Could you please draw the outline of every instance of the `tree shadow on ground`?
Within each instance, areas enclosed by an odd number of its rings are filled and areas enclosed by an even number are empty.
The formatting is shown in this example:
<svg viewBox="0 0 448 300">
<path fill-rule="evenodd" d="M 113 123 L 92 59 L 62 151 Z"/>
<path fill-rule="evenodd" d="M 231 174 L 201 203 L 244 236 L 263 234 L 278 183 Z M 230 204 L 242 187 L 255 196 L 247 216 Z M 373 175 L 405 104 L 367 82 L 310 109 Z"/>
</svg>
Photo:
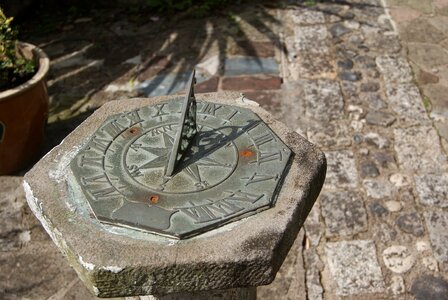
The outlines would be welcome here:
<svg viewBox="0 0 448 300">
<path fill-rule="evenodd" d="M 341 21 L 351 18 L 344 7 L 352 9 L 361 9 L 367 6 L 376 6 L 369 1 L 306 1 L 302 2 L 280 1 L 274 3 L 266 1 L 246 1 L 242 3 L 229 5 L 200 18 L 180 13 L 168 15 L 150 11 L 132 4 L 120 5 L 84 5 L 74 2 L 67 7 L 63 1 L 41 1 L 41 5 L 37 12 L 24 19 L 20 25 L 23 40 L 39 45 L 50 57 L 52 64 L 48 79 L 49 93 L 51 101 L 50 107 L 49 134 L 53 141 L 48 143 L 46 148 L 58 144 L 63 137 L 78 125 L 80 118 L 109 100 L 140 96 L 142 91 L 134 89 L 135 85 L 151 78 L 153 87 L 163 83 L 160 74 L 171 74 L 175 77 L 167 92 L 174 92 L 174 82 L 179 81 L 199 63 L 213 56 L 217 56 L 218 66 L 216 74 L 208 74 L 215 77 L 223 74 L 225 61 L 228 57 L 241 55 L 252 57 L 260 64 L 262 55 L 288 55 L 281 33 L 285 31 L 287 27 L 279 12 L 293 8 L 322 12 L 326 16 L 339 17 Z M 58 132 L 53 138 L 52 129 Z"/>
</svg>

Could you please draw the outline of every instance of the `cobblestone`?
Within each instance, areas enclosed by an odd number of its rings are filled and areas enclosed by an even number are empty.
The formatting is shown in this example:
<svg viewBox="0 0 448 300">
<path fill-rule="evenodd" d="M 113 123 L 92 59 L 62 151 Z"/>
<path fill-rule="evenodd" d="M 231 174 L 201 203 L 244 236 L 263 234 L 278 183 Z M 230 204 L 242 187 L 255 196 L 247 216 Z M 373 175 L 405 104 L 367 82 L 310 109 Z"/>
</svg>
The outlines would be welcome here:
<svg viewBox="0 0 448 300">
<path fill-rule="evenodd" d="M 398 226 L 403 232 L 411 234 L 417 237 L 423 236 L 425 232 L 424 229 L 423 225 L 419 216 L 416 212 L 411 212 L 413 213 L 406 213 L 402 214 L 396 219 L 396 223 Z"/>
<path fill-rule="evenodd" d="M 395 146 L 395 150 L 397 154 L 398 163 L 403 170 L 421 172 L 434 172 L 434 171 L 446 168 L 446 158 L 441 149 L 438 136 L 436 132 L 432 127 L 426 126 L 419 126 L 421 127 L 398 128 L 394 130 Z"/>
<path fill-rule="evenodd" d="M 415 258 L 413 254 L 404 246 L 391 246 L 383 251 L 383 259 L 385 264 L 387 268 L 396 273 L 405 273 L 411 269 L 415 262 Z"/>
<path fill-rule="evenodd" d="M 426 225 L 429 231 L 429 234 L 436 259 L 440 262 L 448 262 L 448 231 L 446 230 L 448 227 L 448 212 L 427 212 L 424 214 L 425 216 Z"/>
<path fill-rule="evenodd" d="M 353 188 L 357 186 L 357 173 L 353 156 L 353 152 L 345 150 L 343 151 L 335 151 L 326 153 L 327 159 L 327 175 L 325 185 L 329 187 L 349 187 Z"/>
<path fill-rule="evenodd" d="M 339 119 L 343 113 L 343 107 L 344 105 L 342 96 L 337 82 L 330 80 L 307 80 L 303 82 L 304 93 L 306 108 L 306 114 L 311 117 L 321 120 L 324 119 L 329 120 Z"/>
<path fill-rule="evenodd" d="M 388 181 L 387 181 L 383 179 L 367 179 L 363 181 L 363 185 L 366 190 L 368 196 L 374 199 L 379 199 L 388 198 L 392 196 L 393 192 L 393 188 Z"/>
<path fill-rule="evenodd" d="M 446 299 L 446 295 L 448 295 L 448 282 L 444 279 L 433 275 L 425 274 L 424 275 L 418 276 L 412 284 L 411 288 L 411 292 L 417 300 L 434 299 Z"/>
<path fill-rule="evenodd" d="M 443 208 L 448 207 L 448 173 L 444 173 L 440 175 L 420 175 L 415 176 L 415 181 L 417 190 L 419 194 L 420 203 L 427 205 L 442 207 Z"/>
<path fill-rule="evenodd" d="M 337 281 L 337 295 L 350 295 L 364 293 L 372 293 L 384 291 L 384 283 L 380 267 L 376 255 L 374 241 L 366 240 L 357 240 L 355 241 L 346 241 L 331 243 L 327 243 L 325 250 L 328 260 L 328 264 L 333 280 Z"/>
<path fill-rule="evenodd" d="M 326 27 L 322 25 L 313 25 L 304 27 L 299 26 L 295 27 L 295 37 L 297 50 L 310 53 L 329 53 L 328 40 L 328 32 Z"/>
<path fill-rule="evenodd" d="M 388 84 L 393 83 L 407 83 L 412 81 L 412 72 L 410 67 L 408 63 L 404 57 L 380 56 L 376 60 L 379 69 L 383 75 L 385 80 Z"/>
<path fill-rule="evenodd" d="M 397 295 L 401 294 L 405 292 L 405 286 L 403 277 L 395 275 L 396 276 L 392 276 L 391 281 L 389 288 L 392 293 L 392 294 Z"/>
<path fill-rule="evenodd" d="M 385 112 L 373 111 L 367 113 L 366 117 L 365 117 L 367 124 L 380 126 L 387 127 L 394 123 L 396 119 L 393 115 Z"/>
<path fill-rule="evenodd" d="M 337 236 L 349 236 L 367 230 L 367 216 L 360 193 L 349 191 L 343 191 L 341 192 L 323 192 L 320 197 L 322 208 L 322 215 L 324 216 L 326 227 L 326 236 L 330 237 Z"/>
<path fill-rule="evenodd" d="M 386 93 L 391 107 L 403 120 L 411 122 L 428 122 L 428 119 L 419 90 L 414 84 L 396 84 L 390 85 L 388 84 L 386 88 Z"/>
</svg>

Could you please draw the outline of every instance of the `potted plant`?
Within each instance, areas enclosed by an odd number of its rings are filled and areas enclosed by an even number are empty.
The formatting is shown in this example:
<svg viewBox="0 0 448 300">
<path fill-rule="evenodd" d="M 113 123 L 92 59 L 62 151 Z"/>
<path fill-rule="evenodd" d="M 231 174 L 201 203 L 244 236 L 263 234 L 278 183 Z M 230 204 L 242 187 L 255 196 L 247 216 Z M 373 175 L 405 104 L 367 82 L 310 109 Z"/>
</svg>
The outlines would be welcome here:
<svg viewBox="0 0 448 300">
<path fill-rule="evenodd" d="M 17 42 L 17 31 L 11 27 L 12 18 L 6 18 L 0 7 L 0 175 L 13 173 L 25 167 L 34 160 L 39 153 L 44 139 L 44 128 L 48 114 L 48 97 L 45 77 L 49 69 L 49 60 L 46 54 L 40 49 L 30 44 Z"/>
</svg>

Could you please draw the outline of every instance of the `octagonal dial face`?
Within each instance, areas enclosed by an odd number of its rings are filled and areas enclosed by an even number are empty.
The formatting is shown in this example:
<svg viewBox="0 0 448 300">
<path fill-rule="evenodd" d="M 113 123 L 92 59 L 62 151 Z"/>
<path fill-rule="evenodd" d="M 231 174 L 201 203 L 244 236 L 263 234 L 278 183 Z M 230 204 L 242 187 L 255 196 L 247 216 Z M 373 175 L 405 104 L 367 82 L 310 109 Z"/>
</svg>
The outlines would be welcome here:
<svg viewBox="0 0 448 300">
<path fill-rule="evenodd" d="M 290 160 L 291 151 L 257 115 L 245 108 L 206 102 L 198 102 L 197 125 L 198 132 L 173 175 L 169 177 L 165 176 L 169 158 L 178 126 L 183 99 L 175 99 L 110 117 L 101 125 L 76 156 L 70 165 L 77 182 L 97 219 L 102 222 L 151 232 L 177 238 L 186 238 L 268 208 L 273 205 Z"/>
</svg>

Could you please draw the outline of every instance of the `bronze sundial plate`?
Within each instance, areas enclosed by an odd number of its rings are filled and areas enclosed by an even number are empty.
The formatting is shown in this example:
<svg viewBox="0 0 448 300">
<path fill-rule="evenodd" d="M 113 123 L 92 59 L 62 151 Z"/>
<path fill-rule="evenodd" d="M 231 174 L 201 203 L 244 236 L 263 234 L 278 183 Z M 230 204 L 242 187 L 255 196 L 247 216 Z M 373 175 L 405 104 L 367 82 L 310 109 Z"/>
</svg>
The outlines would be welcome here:
<svg viewBox="0 0 448 300">
<path fill-rule="evenodd" d="M 96 218 L 104 223 L 146 231 L 177 238 L 186 238 L 209 230 L 273 206 L 290 162 L 291 151 L 273 131 L 257 115 L 247 108 L 201 101 L 197 103 L 197 134 L 176 171 L 171 177 L 165 176 L 182 109 L 182 97 L 111 116 L 101 124 L 71 162 L 70 167 Z"/>
</svg>

